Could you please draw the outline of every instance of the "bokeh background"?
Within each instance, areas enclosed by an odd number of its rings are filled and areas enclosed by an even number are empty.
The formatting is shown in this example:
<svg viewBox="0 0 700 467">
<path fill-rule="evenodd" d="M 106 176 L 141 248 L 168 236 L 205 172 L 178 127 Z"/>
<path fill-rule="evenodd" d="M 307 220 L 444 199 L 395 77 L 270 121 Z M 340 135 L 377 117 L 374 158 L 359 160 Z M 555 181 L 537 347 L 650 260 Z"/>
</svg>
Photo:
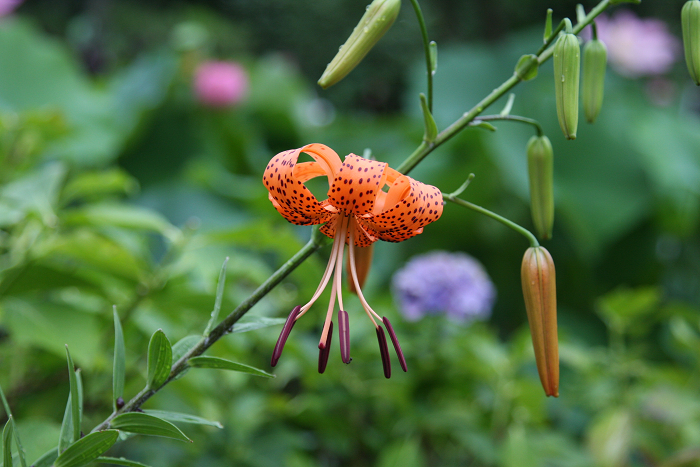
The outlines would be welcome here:
<svg viewBox="0 0 700 467">
<path fill-rule="evenodd" d="M 599 23 L 610 53 L 604 108 L 594 126 L 581 121 L 576 141 L 566 141 L 557 125 L 550 63 L 542 67 L 536 79 L 517 86 L 513 112 L 540 120 L 555 149 L 556 218 L 553 239 L 544 243 L 557 264 L 562 377 L 559 399 L 546 399 L 537 377 L 518 275 L 526 240 L 492 220 L 453 205 L 424 234 L 400 244 L 378 244 L 365 293 L 375 310 L 391 319 L 406 353 L 409 371 L 384 380 L 375 335 L 356 298 L 348 297 L 354 362 L 343 366 L 334 345 L 325 375 L 315 372 L 324 299 L 296 326 L 272 380 L 210 370 L 192 371 L 147 402 L 146 408 L 187 412 L 220 421 L 225 427 L 181 426 L 195 443 L 136 436 L 109 451 L 155 466 L 534 466 L 700 466 L 700 233 L 700 92 L 687 76 L 680 43 L 680 0 L 617 6 Z M 319 141 L 342 155 L 366 150 L 395 167 L 419 144 L 423 132 L 418 93 L 425 92 L 424 60 L 417 22 L 408 1 L 391 30 L 346 80 L 324 92 L 314 83 L 361 16 L 367 2 L 355 0 L 65 1 L 0 1 L 0 321 L 0 381 L 16 416 L 30 463 L 56 444 L 68 392 L 64 344 L 69 345 L 85 384 L 85 432 L 111 413 L 112 305 L 117 304 L 127 341 L 127 396 L 144 387 L 148 336 L 161 327 L 172 343 L 202 331 L 213 306 L 216 282 L 224 257 L 230 257 L 222 311 L 231 310 L 307 241 L 310 229 L 288 225 L 270 205 L 260 175 L 275 153 Z M 429 34 L 439 45 L 434 114 L 443 129 L 510 75 L 519 56 L 540 48 L 545 8 L 552 7 L 556 19 L 575 16 L 575 1 L 423 1 Z M 530 228 L 525 150 L 532 128 L 501 122 L 496 132 L 469 128 L 429 156 L 411 175 L 450 193 L 472 173 L 477 176 L 462 196 Z M 402 318 L 401 297 L 392 295 L 392 277 L 412 259 L 435 250 L 469 255 L 481 263 L 496 290 L 492 310 L 454 315 L 436 307 L 421 317 Z M 248 314 L 252 317 L 282 317 L 313 294 L 329 254 L 328 247 L 310 259 Z M 267 370 L 279 326 L 224 337 L 210 353 Z M 486 113 L 499 113 L 503 100 Z"/>
</svg>

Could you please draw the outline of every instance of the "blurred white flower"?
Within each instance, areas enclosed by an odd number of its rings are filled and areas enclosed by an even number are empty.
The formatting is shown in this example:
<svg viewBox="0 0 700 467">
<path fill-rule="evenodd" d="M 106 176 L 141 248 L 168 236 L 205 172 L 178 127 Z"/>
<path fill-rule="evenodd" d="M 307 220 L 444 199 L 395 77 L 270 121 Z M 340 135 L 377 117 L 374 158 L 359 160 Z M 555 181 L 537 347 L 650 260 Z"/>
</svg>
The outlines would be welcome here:
<svg viewBox="0 0 700 467">
<path fill-rule="evenodd" d="M 248 77 L 246 72 L 241 65 L 234 62 L 224 61 L 209 61 L 200 65 L 195 72 L 193 85 L 196 98 L 200 102 L 205 105 L 213 107 L 226 107 L 231 106 L 241 101 L 244 97 L 248 88 Z"/>
<path fill-rule="evenodd" d="M 658 75 L 666 73 L 676 61 L 680 51 L 680 41 L 668 31 L 667 25 L 661 20 L 654 18 L 641 19 L 631 12 L 626 10 L 621 10 L 610 16 L 600 15 L 596 20 L 598 38 L 604 42 L 608 49 L 608 55 L 609 61 L 614 69 L 623 76 L 634 78 L 651 75 Z M 591 31 L 587 31 L 589 38 Z"/>
</svg>

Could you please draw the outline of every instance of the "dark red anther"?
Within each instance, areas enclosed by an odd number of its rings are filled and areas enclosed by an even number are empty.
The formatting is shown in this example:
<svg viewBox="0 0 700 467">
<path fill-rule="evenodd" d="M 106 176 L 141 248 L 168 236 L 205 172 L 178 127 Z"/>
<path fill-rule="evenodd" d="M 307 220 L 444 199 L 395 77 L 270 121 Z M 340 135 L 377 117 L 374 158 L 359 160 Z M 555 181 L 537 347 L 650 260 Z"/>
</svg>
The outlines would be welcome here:
<svg viewBox="0 0 700 467">
<path fill-rule="evenodd" d="M 379 325 L 376 330 L 379 343 L 380 351 L 384 372 L 384 374 L 387 379 L 391 377 L 391 366 L 388 349 L 387 343 L 383 328 Z"/>
<path fill-rule="evenodd" d="M 295 319 L 301 309 L 301 306 L 296 306 L 291 312 L 288 317 L 284 325 L 280 335 L 277 341 L 273 351 L 271 362 L 272 367 L 276 366 L 281 355 L 285 344 L 293 327 L 295 323 Z"/>
<path fill-rule="evenodd" d="M 333 323 L 331 320 L 329 327 L 327 338 L 325 343 L 319 343 L 319 355 L 318 370 L 321 375 L 325 371 L 328 361 L 331 343 L 333 327 Z"/>
<path fill-rule="evenodd" d="M 350 342 L 349 325 L 349 321 L 348 312 L 341 310 L 338 311 L 339 331 L 339 335 L 341 358 L 344 363 L 349 364 L 351 360 L 350 355 Z"/>
<path fill-rule="evenodd" d="M 400 365 L 404 372 L 407 372 L 407 366 L 406 361 L 404 356 L 399 342 L 391 324 L 387 318 L 383 316 L 383 322 L 386 327 L 396 352 L 399 359 Z"/>
</svg>

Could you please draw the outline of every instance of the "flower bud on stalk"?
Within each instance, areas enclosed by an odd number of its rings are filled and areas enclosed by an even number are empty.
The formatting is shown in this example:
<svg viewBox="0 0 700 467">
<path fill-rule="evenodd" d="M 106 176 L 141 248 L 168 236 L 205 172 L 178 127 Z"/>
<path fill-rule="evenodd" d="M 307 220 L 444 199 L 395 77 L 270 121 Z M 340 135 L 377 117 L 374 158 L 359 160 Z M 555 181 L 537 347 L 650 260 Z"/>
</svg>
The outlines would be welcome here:
<svg viewBox="0 0 700 467">
<path fill-rule="evenodd" d="M 688 0 L 682 8 L 681 16 L 682 32 L 686 63 L 690 74 L 694 82 L 700 86 L 700 1 L 696 0 Z"/>
<path fill-rule="evenodd" d="M 555 267 L 550 254 L 543 246 L 529 248 L 525 253 L 521 269 L 521 280 L 538 372 L 546 395 L 558 397 L 559 377 L 559 362 L 557 328 Z"/>
<path fill-rule="evenodd" d="M 400 9 L 401 0 L 374 0 L 369 6 L 350 36 L 327 67 L 318 82 L 321 87 L 325 89 L 340 81 L 358 64 L 390 27 L 397 17 Z"/>
<path fill-rule="evenodd" d="M 536 232 L 541 239 L 551 239 L 554 217 L 553 172 L 553 152 L 550 140 L 547 136 L 532 136 L 527 145 L 527 151 L 530 197 L 531 213 Z"/>
<path fill-rule="evenodd" d="M 557 113 L 560 126 L 567 139 L 575 139 L 578 122 L 579 80 L 580 74 L 580 48 L 578 39 L 573 33 L 567 32 L 560 36 L 554 46 L 553 55 L 555 90 Z M 571 31 L 571 24 L 567 17 L 566 21 L 566 31 Z"/>
<path fill-rule="evenodd" d="M 597 117 L 602 107 L 607 58 L 607 49 L 604 43 L 597 39 L 592 39 L 585 44 L 583 50 L 583 66 L 582 97 L 584 112 L 586 119 L 589 123 L 593 123 Z"/>
</svg>

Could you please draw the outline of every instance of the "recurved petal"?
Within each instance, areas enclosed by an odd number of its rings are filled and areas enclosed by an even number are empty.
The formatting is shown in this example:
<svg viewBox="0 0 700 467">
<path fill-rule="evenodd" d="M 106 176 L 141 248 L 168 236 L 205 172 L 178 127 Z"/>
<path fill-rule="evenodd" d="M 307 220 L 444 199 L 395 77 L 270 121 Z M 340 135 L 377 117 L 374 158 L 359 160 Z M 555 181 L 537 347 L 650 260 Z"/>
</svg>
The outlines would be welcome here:
<svg viewBox="0 0 700 467">
<path fill-rule="evenodd" d="M 360 216 L 372 212 L 377 194 L 385 184 L 386 176 L 385 172 L 388 164 L 384 162 L 374 161 L 360 157 L 354 154 L 349 154 L 339 169 L 329 189 L 328 195 L 330 204 L 340 210 L 345 210 Z"/>
<path fill-rule="evenodd" d="M 329 221 L 331 215 L 328 210 L 324 208 L 325 204 L 321 202 L 303 185 L 307 180 L 318 176 L 325 175 L 331 180 L 335 177 L 335 173 L 341 165 L 340 160 L 336 153 L 326 146 L 318 144 L 311 144 L 301 148 L 282 152 L 276 155 L 267 166 L 263 178 L 263 182 L 268 190 L 270 199 L 274 207 L 289 221 L 295 224 L 304 225 L 318 224 Z M 298 158 L 301 152 L 309 154 L 316 161 L 297 164 Z"/>
<path fill-rule="evenodd" d="M 402 175 L 395 180 L 386 196 L 381 212 L 374 215 L 365 219 L 360 217 L 359 221 L 369 234 L 390 242 L 399 242 L 421 233 L 424 226 L 436 220 L 441 216 L 443 209 L 443 202 L 440 190 L 433 186 L 424 184 L 409 177 Z"/>
</svg>

